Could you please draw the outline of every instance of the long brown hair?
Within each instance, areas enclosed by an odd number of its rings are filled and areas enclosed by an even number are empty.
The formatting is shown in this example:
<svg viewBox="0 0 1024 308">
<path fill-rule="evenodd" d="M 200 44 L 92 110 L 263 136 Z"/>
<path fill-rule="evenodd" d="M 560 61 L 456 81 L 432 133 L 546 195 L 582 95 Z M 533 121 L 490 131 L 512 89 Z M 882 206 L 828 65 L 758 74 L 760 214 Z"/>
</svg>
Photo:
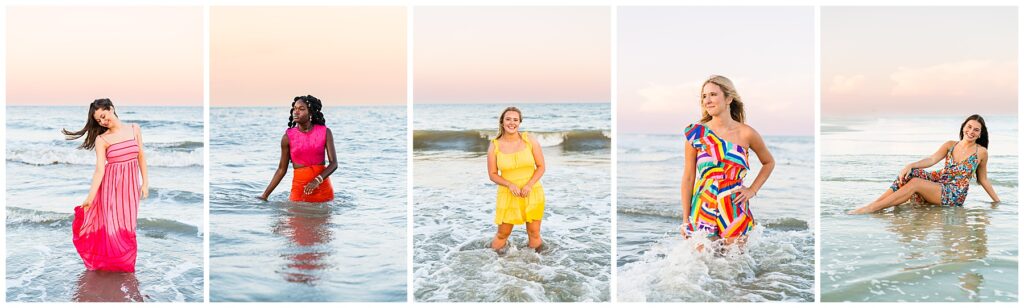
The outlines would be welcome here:
<svg viewBox="0 0 1024 308">
<path fill-rule="evenodd" d="M 498 133 L 497 138 L 501 138 L 502 137 L 504 132 L 503 125 L 503 120 L 506 113 L 511 111 L 514 112 L 518 113 L 520 117 L 520 123 L 522 123 L 523 119 L 523 115 L 522 113 L 518 108 L 514 107 L 507 107 L 507 108 L 503 110 L 498 119 Z"/>
<path fill-rule="evenodd" d="M 745 121 L 744 105 L 740 96 L 731 80 L 723 76 L 713 75 L 702 83 L 701 88 L 700 101 L 703 102 L 703 87 L 710 83 L 714 84 L 720 87 L 726 99 L 732 98 L 732 102 L 729 104 L 730 110 L 730 116 L 735 120 L 741 123 Z M 712 118 L 703 107 L 701 103 L 702 117 L 700 122 L 705 123 L 711 120 Z"/>
<path fill-rule="evenodd" d="M 963 129 L 966 125 L 968 121 L 974 120 L 980 123 L 981 127 L 980 129 L 981 133 L 979 137 L 976 141 L 976 144 L 988 149 L 989 142 L 989 138 L 987 129 L 987 125 L 984 120 L 984 118 L 977 114 L 973 114 L 964 120 L 960 128 L 959 135 L 961 141 L 963 138 Z M 976 169 L 975 179 L 980 185 L 980 180 L 977 176 L 979 171 Z"/>
<path fill-rule="evenodd" d="M 95 143 L 95 139 L 100 135 L 106 132 L 108 128 L 101 126 L 94 117 L 94 113 L 99 110 L 110 110 L 117 116 L 114 106 L 110 99 L 106 98 L 101 98 L 93 101 L 89 106 L 89 110 L 87 116 L 87 120 L 85 125 L 81 130 L 73 132 L 66 129 L 62 129 L 63 134 L 65 134 L 66 140 L 72 140 L 80 138 L 84 135 L 85 139 L 82 145 L 77 148 L 89 150 L 94 149 Z"/>
</svg>

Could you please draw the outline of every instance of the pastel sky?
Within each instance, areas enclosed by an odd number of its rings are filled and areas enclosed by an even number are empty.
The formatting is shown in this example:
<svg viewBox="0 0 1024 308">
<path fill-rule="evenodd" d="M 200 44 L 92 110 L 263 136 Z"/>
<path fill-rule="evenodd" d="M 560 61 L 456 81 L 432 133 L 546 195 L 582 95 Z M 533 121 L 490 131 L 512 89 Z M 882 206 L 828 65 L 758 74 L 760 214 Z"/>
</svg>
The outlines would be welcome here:
<svg viewBox="0 0 1024 308">
<path fill-rule="evenodd" d="M 201 7 L 70 7 L 64 6 L 30 7 L 15 6 L 7 8 L 6 102 L 11 105 L 86 105 L 97 98 L 109 97 L 118 105 L 203 105 L 203 11 Z"/>
<path fill-rule="evenodd" d="M 679 133 L 689 124 L 699 121 L 701 110 L 699 98 L 702 82 L 711 75 L 722 75 L 731 79 L 745 103 L 746 122 L 763 135 L 814 135 L 814 12 L 812 7 L 620 7 L 618 11 L 618 130 L 627 133 Z"/>
<path fill-rule="evenodd" d="M 416 7 L 414 14 L 415 25 L 414 46 L 414 103 L 512 103 L 569 102 L 610 102 L 611 58 L 610 7 Z"/>
<path fill-rule="evenodd" d="M 401 105 L 406 103 L 407 56 L 406 11 L 405 7 L 339 7 L 335 6 L 271 7 L 215 7 L 210 8 L 210 49 L 211 106 L 253 106 L 289 104 L 293 97 L 308 94 L 316 96 L 326 105 Z"/>
<path fill-rule="evenodd" d="M 1017 7 L 825 7 L 821 9 L 822 116 L 944 114 L 967 115 L 975 113 L 986 114 L 1017 114 Z"/>
</svg>

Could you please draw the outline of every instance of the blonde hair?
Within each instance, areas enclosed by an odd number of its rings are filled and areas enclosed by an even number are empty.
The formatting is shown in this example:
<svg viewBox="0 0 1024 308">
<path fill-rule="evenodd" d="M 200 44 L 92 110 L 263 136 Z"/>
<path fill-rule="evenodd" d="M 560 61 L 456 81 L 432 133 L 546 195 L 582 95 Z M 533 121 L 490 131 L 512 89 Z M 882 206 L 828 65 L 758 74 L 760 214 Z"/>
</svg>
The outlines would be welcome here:
<svg viewBox="0 0 1024 308">
<path fill-rule="evenodd" d="M 522 123 L 523 119 L 522 113 L 518 108 L 514 107 L 506 107 L 500 115 L 498 121 L 498 133 L 496 138 L 501 138 L 503 135 L 504 131 L 503 126 L 503 122 L 505 114 L 510 111 L 518 113 L 520 117 L 520 123 Z"/>
<path fill-rule="evenodd" d="M 741 123 L 744 123 L 745 117 L 742 100 L 731 80 L 723 76 L 713 75 L 702 83 L 700 96 L 703 101 L 703 87 L 710 83 L 714 84 L 720 87 L 723 92 L 725 99 L 732 98 L 732 102 L 729 104 L 730 110 L 730 116 L 735 120 Z M 702 117 L 701 122 L 709 122 L 712 118 L 702 106 L 701 108 Z"/>
</svg>

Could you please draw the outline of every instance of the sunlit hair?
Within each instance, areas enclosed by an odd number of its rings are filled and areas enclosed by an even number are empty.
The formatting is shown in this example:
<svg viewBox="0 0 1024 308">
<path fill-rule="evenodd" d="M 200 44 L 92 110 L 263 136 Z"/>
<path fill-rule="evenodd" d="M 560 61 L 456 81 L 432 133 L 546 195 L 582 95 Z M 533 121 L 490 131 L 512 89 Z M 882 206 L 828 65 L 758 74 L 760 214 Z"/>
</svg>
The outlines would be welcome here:
<svg viewBox="0 0 1024 308">
<path fill-rule="evenodd" d="M 101 126 L 94 116 L 95 112 L 101 110 L 111 110 L 116 118 L 117 115 L 111 100 L 107 98 L 101 98 L 93 101 L 89 106 L 89 110 L 87 114 L 87 121 L 84 127 L 80 130 L 72 132 L 62 128 L 62 131 L 65 136 L 66 140 L 73 140 L 85 136 L 85 139 L 82 145 L 77 148 L 89 150 L 94 149 L 96 137 L 106 132 L 108 128 Z"/>
<path fill-rule="evenodd" d="M 720 87 L 724 95 L 724 101 L 732 97 L 732 101 L 729 105 L 731 118 L 739 122 L 744 123 L 745 119 L 745 115 L 742 100 L 731 80 L 723 76 L 713 75 L 702 83 L 699 98 L 700 96 L 702 118 L 700 122 L 709 122 L 712 118 L 703 106 L 703 89 L 709 82 Z"/>
<path fill-rule="evenodd" d="M 498 133 L 497 138 L 501 138 L 503 136 L 504 132 L 503 124 L 504 118 L 507 112 L 515 112 L 519 114 L 520 119 L 520 123 L 522 123 L 523 119 L 523 115 L 522 113 L 518 108 L 514 107 L 506 107 L 500 115 L 498 121 Z"/>
</svg>

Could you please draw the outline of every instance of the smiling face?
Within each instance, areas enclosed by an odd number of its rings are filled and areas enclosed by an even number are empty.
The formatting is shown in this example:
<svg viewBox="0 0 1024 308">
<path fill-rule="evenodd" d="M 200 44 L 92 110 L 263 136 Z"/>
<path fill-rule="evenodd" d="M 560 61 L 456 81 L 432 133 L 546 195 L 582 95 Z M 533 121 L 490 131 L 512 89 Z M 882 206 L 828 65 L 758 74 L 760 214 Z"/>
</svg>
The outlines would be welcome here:
<svg viewBox="0 0 1024 308">
<path fill-rule="evenodd" d="M 968 141 L 974 142 L 981 137 L 982 129 L 982 125 L 979 121 L 975 120 L 969 120 L 964 123 L 961 133 L 963 140 Z"/>
<path fill-rule="evenodd" d="M 727 98 L 720 86 L 711 82 L 706 82 L 702 89 L 701 100 L 702 108 L 710 115 L 714 117 L 729 113 L 729 105 L 731 102 L 731 98 Z"/>
<path fill-rule="evenodd" d="M 521 116 L 519 112 L 509 110 L 505 112 L 502 117 L 501 121 L 503 130 L 505 134 L 516 134 L 520 125 L 521 121 Z"/>
<path fill-rule="evenodd" d="M 112 124 L 116 121 L 116 116 L 112 109 L 96 109 L 93 114 L 93 119 L 102 127 L 106 128 L 110 128 Z"/>
<path fill-rule="evenodd" d="M 291 110 L 294 123 L 305 124 L 310 121 L 310 113 L 308 105 L 305 101 L 301 100 L 296 100 L 292 105 L 292 110 Z"/>
</svg>

